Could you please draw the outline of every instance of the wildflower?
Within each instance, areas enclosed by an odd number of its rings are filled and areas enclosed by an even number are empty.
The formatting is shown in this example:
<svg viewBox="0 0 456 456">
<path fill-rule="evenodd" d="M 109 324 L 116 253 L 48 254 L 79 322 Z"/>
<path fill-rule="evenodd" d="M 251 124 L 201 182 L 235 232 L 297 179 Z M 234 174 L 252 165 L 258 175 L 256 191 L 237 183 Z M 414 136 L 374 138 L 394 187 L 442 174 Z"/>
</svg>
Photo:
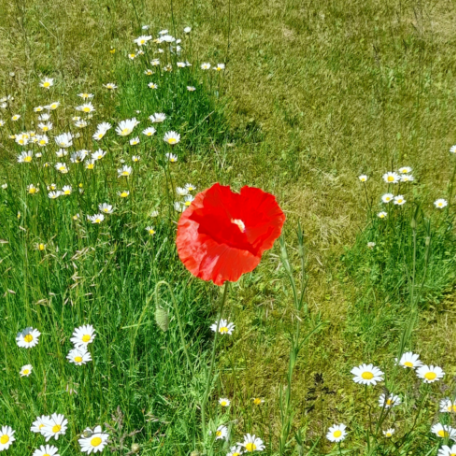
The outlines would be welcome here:
<svg viewBox="0 0 456 456">
<path fill-rule="evenodd" d="M 109 83 L 102 85 L 109 90 L 114 90 L 118 88 L 116 84 L 112 83 Z"/>
<path fill-rule="evenodd" d="M 75 108 L 76 110 L 81 111 L 88 114 L 89 113 L 94 112 L 95 110 L 94 106 L 89 102 L 90 103 L 85 103 L 82 105 Z"/>
<path fill-rule="evenodd" d="M 149 137 L 155 134 L 156 133 L 156 129 L 152 127 L 149 127 L 142 131 L 143 134 Z"/>
<path fill-rule="evenodd" d="M 400 174 L 408 174 L 412 172 L 412 168 L 410 167 L 400 167 L 402 168 L 398 168 L 400 169 L 398 170 Z"/>
<path fill-rule="evenodd" d="M 83 325 L 75 329 L 70 340 L 76 347 L 87 347 L 88 344 L 93 342 L 93 341 L 96 336 L 95 331 L 92 325 Z"/>
<path fill-rule="evenodd" d="M 133 40 L 138 46 L 142 46 L 146 44 L 148 41 L 152 39 L 152 36 L 141 36 Z"/>
<path fill-rule="evenodd" d="M 388 438 L 393 437 L 391 436 L 395 433 L 395 429 L 394 428 L 390 428 L 388 429 L 384 431 L 383 430 L 383 435 Z"/>
<path fill-rule="evenodd" d="M 260 405 L 265 402 L 264 399 L 256 397 L 252 399 L 254 405 Z"/>
<path fill-rule="evenodd" d="M 168 34 L 163 34 L 160 38 L 162 42 L 172 43 L 172 42 L 176 41 L 176 39 L 170 35 Z"/>
<path fill-rule="evenodd" d="M 16 114 L 12 116 L 11 120 L 14 121 L 18 121 L 20 119 L 21 115 L 17 114 Z"/>
<path fill-rule="evenodd" d="M 33 156 L 33 152 L 29 151 L 30 152 L 22 152 L 19 156 L 18 154 L 17 161 L 20 163 L 30 163 L 32 160 Z"/>
<path fill-rule="evenodd" d="M 343 423 L 338 425 L 334 425 L 329 428 L 326 437 L 329 441 L 334 442 L 340 442 L 345 439 L 346 435 L 346 430 L 345 432 L 346 427 Z"/>
<path fill-rule="evenodd" d="M 443 445 L 439 450 L 439 451 L 437 456 L 452 456 L 456 455 L 456 445 L 451 446 L 453 447 L 446 446 L 448 445 Z"/>
<path fill-rule="evenodd" d="M 105 203 L 102 203 L 101 205 L 100 203 L 98 207 L 100 211 L 104 213 L 111 214 L 113 213 L 113 206 L 109 204 Z"/>
<path fill-rule="evenodd" d="M 59 436 L 65 434 L 67 427 L 68 422 L 64 415 L 55 413 L 52 416 L 45 420 L 45 425 L 42 429 L 41 433 L 45 438 L 47 443 L 53 436 L 58 441 Z"/>
<path fill-rule="evenodd" d="M 77 151 L 72 154 L 70 160 L 71 158 L 71 162 L 76 163 L 82 163 L 84 160 L 88 155 L 88 151 L 83 149 L 78 151 Z"/>
<path fill-rule="evenodd" d="M 365 365 L 367 364 L 363 364 L 358 367 L 352 368 L 351 372 L 354 376 L 353 381 L 356 383 L 368 385 L 375 385 L 379 382 L 383 380 L 384 373 L 379 369 L 371 364 Z"/>
<path fill-rule="evenodd" d="M 387 217 L 387 212 L 382 211 L 382 212 L 377 213 L 377 217 L 381 218 L 382 219 Z"/>
<path fill-rule="evenodd" d="M 7 450 L 16 439 L 15 439 L 14 435 L 15 431 L 9 426 L 2 426 L 0 433 L 0 451 L 2 451 Z"/>
<path fill-rule="evenodd" d="M 45 427 L 45 422 L 51 417 L 43 415 L 42 416 L 35 418 L 37 419 L 33 422 L 30 431 L 36 433 L 41 433 L 43 428 Z"/>
<path fill-rule="evenodd" d="M 93 160 L 101 160 L 106 154 L 106 152 L 100 149 L 98 149 L 98 150 L 92 153 L 91 156 Z"/>
<path fill-rule="evenodd" d="M 49 185 L 48 184 L 47 189 L 48 191 L 52 190 L 56 190 L 57 189 L 57 185 L 54 183 L 53 183 Z"/>
<path fill-rule="evenodd" d="M 178 158 L 177 155 L 170 153 L 166 153 L 165 156 L 171 163 L 173 163 L 177 162 Z"/>
<path fill-rule="evenodd" d="M 5 183 L 1 185 L 1 188 L 5 190 L 6 188 L 7 190 L 8 185 L 9 184 Z"/>
<path fill-rule="evenodd" d="M 440 412 L 444 413 L 448 413 L 448 412 L 452 413 L 456 413 L 456 400 L 454 401 L 448 398 L 447 398 L 440 400 Z"/>
<path fill-rule="evenodd" d="M 122 190 L 124 191 L 119 191 L 117 192 L 118 196 L 122 197 L 120 198 L 124 198 L 128 197 L 130 192 L 127 190 Z"/>
<path fill-rule="evenodd" d="M 135 162 L 139 162 L 141 158 L 140 156 L 135 155 L 133 156 L 132 157 L 132 161 Z"/>
<path fill-rule="evenodd" d="M 235 327 L 236 326 L 232 323 L 228 323 L 228 321 L 224 319 L 221 319 L 219 323 L 215 323 L 210 326 L 210 327 L 213 332 L 217 332 L 217 329 L 220 334 L 226 334 L 231 335 Z"/>
<path fill-rule="evenodd" d="M 89 454 L 103 451 L 103 450 L 107 443 L 110 434 L 103 433 L 101 426 L 96 426 L 93 430 L 89 428 L 85 429 L 83 434 L 78 441 L 81 447 L 81 452 Z"/>
<path fill-rule="evenodd" d="M 185 188 L 177 187 L 176 190 L 176 194 L 179 196 L 184 196 L 188 194 L 188 190 Z"/>
<path fill-rule="evenodd" d="M 52 191 L 48 193 L 48 197 L 51 199 L 55 199 L 59 197 L 62 193 L 59 191 Z"/>
<path fill-rule="evenodd" d="M 41 445 L 40 448 L 35 450 L 32 456 L 59 456 L 58 453 L 58 448 L 54 446 L 50 445 L 44 445 L 46 446 Z"/>
<path fill-rule="evenodd" d="M 51 116 L 47 113 L 44 113 L 40 115 L 39 114 L 38 119 L 40 121 L 45 122 L 49 120 Z"/>
<path fill-rule="evenodd" d="M 90 159 L 86 161 L 84 165 L 86 169 L 91 170 L 93 170 L 95 167 L 95 160 L 91 159 Z"/>
<path fill-rule="evenodd" d="M 55 110 L 60 106 L 60 102 L 56 101 L 58 102 L 53 102 L 50 104 L 44 107 L 48 110 Z"/>
<path fill-rule="evenodd" d="M 154 235 L 156 232 L 154 227 L 153 226 L 149 226 L 145 228 L 147 232 L 151 235 Z"/>
<path fill-rule="evenodd" d="M 184 201 L 183 203 L 185 207 L 189 207 L 193 201 L 194 199 L 195 198 L 191 195 L 187 195 L 186 197 L 185 195 Z"/>
<path fill-rule="evenodd" d="M 201 65 L 201 69 L 205 70 L 209 70 L 211 68 L 211 64 L 209 63 L 202 63 Z"/>
<path fill-rule="evenodd" d="M 241 445 L 245 450 L 247 452 L 261 451 L 265 449 L 265 447 L 262 440 L 254 435 L 248 434 L 244 435 L 244 439 L 243 443 L 238 443 L 238 445 Z"/>
<path fill-rule="evenodd" d="M 144 74 L 149 76 L 154 74 L 154 71 L 150 69 L 146 69 L 144 72 Z"/>
<path fill-rule="evenodd" d="M 39 86 L 43 88 L 49 89 L 50 87 L 54 85 L 54 79 L 46 77 L 40 82 Z"/>
<path fill-rule="evenodd" d="M 123 167 L 117 170 L 119 179 L 121 177 L 128 177 L 131 175 L 132 171 L 132 167 L 125 165 Z"/>
<path fill-rule="evenodd" d="M 75 214 L 73 217 L 72 215 L 72 219 L 76 221 L 77 220 L 80 218 L 80 214 L 79 213 Z"/>
<path fill-rule="evenodd" d="M 33 369 L 32 365 L 28 364 L 22 367 L 20 371 L 20 375 L 21 377 L 28 376 L 30 375 Z"/>
<path fill-rule="evenodd" d="M 37 142 L 40 147 L 42 147 L 46 146 L 49 142 L 49 138 L 45 135 L 41 135 L 37 137 Z"/>
<path fill-rule="evenodd" d="M 46 132 L 52 130 L 53 126 L 54 125 L 50 122 L 45 122 L 47 123 L 40 122 L 38 125 L 39 128 L 44 132 Z"/>
<path fill-rule="evenodd" d="M 154 83 L 150 82 L 152 83 L 148 83 L 148 87 L 152 89 L 157 89 L 158 87 L 158 85 Z"/>
<path fill-rule="evenodd" d="M 439 380 L 444 377 L 445 373 L 440 367 L 431 365 L 430 366 L 426 365 L 421 365 L 416 371 L 417 376 L 422 379 L 423 379 L 425 383 L 432 383 Z"/>
<path fill-rule="evenodd" d="M 29 184 L 27 187 L 27 192 L 30 194 L 35 194 L 39 192 L 39 188 L 32 184 Z"/>
<path fill-rule="evenodd" d="M 87 93 L 81 93 L 77 95 L 79 96 L 79 97 L 85 100 L 90 99 L 91 99 L 95 96 L 93 94 Z"/>
<path fill-rule="evenodd" d="M 189 33 L 190 33 L 192 29 L 190 29 L 192 28 L 188 26 L 183 29 L 184 33 L 188 34 Z"/>
<path fill-rule="evenodd" d="M 165 35 L 168 34 L 168 30 L 167 29 L 159 31 L 159 36 Z"/>
<path fill-rule="evenodd" d="M 38 106 L 33 109 L 35 113 L 41 112 L 45 109 L 44 108 L 43 106 Z"/>
<path fill-rule="evenodd" d="M 35 246 L 36 249 L 40 251 L 44 251 L 46 248 L 46 244 L 42 243 L 36 243 Z"/>
<path fill-rule="evenodd" d="M 61 191 L 61 194 L 67 196 L 71 194 L 72 193 L 72 189 L 71 185 L 66 185 L 65 187 L 64 185 Z"/>
<path fill-rule="evenodd" d="M 368 242 L 367 245 L 368 248 L 372 250 L 376 245 L 376 243 L 374 242 Z"/>
<path fill-rule="evenodd" d="M 150 213 L 150 217 L 154 218 L 157 217 L 158 217 L 159 213 L 157 210 L 155 210 Z"/>
<path fill-rule="evenodd" d="M 186 66 L 185 62 L 177 62 L 176 65 L 178 68 L 185 68 Z"/>
<path fill-rule="evenodd" d="M 64 133 L 55 137 L 55 141 L 58 146 L 63 148 L 67 148 L 73 145 L 73 137 L 71 133 Z"/>
<path fill-rule="evenodd" d="M 383 175 L 383 179 L 386 183 L 391 184 L 395 184 L 399 182 L 400 181 L 400 177 L 397 173 L 393 172 L 388 172 Z"/>
<path fill-rule="evenodd" d="M 136 145 L 140 143 L 140 141 L 139 137 L 135 137 L 135 138 L 130 139 L 130 145 Z"/>
<path fill-rule="evenodd" d="M 179 202 L 174 202 L 174 209 L 178 212 L 183 212 L 185 209 L 185 205 L 184 207 L 183 203 Z"/>
<path fill-rule="evenodd" d="M 405 368 L 416 368 L 422 366 L 422 362 L 419 359 L 419 355 L 412 352 L 405 352 L 407 353 L 403 353 L 399 361 L 399 364 L 403 366 Z"/>
<path fill-rule="evenodd" d="M 104 219 L 104 215 L 102 214 L 96 214 L 92 216 L 87 216 L 87 218 L 91 223 L 96 224 L 101 224 Z"/>
<path fill-rule="evenodd" d="M 119 122 L 116 131 L 120 136 L 126 136 L 130 134 L 138 123 L 134 117 L 133 119 L 129 119 Z"/>
<path fill-rule="evenodd" d="M 37 345 L 39 341 L 39 336 L 42 334 L 38 330 L 31 327 L 28 327 L 18 333 L 16 339 L 17 345 L 22 348 L 31 348 Z"/>
<path fill-rule="evenodd" d="M 106 132 L 107 131 L 99 130 L 99 129 L 95 131 L 95 132 L 92 136 L 92 137 L 95 141 L 99 141 L 100 140 L 105 136 Z"/>
<path fill-rule="evenodd" d="M 436 423 L 436 424 L 432 426 L 431 431 L 437 436 L 443 438 L 448 438 L 452 440 L 456 440 L 456 429 L 455 429 L 448 425 L 443 425 L 440 423 Z"/>
<path fill-rule="evenodd" d="M 4 122 L 1 118 L 0 121 L 0 127 L 4 126 L 5 122 L 5 120 Z"/>
<path fill-rule="evenodd" d="M 281 232 L 285 217 L 274 196 L 257 188 L 244 186 L 239 194 L 232 192 L 230 188 L 217 183 L 210 188 L 198 194 L 193 203 L 179 219 L 176 243 L 180 259 L 192 274 L 204 280 L 211 280 L 218 285 L 222 285 L 226 280 L 237 281 L 243 273 L 252 271 L 259 263 L 264 251 L 270 249 Z M 220 236 L 221 231 L 224 235 Z"/>
<path fill-rule="evenodd" d="M 15 142 L 21 146 L 25 146 L 29 143 L 29 139 L 27 134 L 23 133 L 19 135 L 16 135 L 15 138 Z"/>
<path fill-rule="evenodd" d="M 159 123 L 164 122 L 165 118 L 166 120 L 166 115 L 163 113 L 156 113 L 150 116 L 149 115 L 149 120 L 153 123 Z"/>
<path fill-rule="evenodd" d="M 447 206 L 448 203 L 447 202 L 445 199 L 437 199 L 434 203 L 435 207 L 439 209 L 442 209 Z"/>
<path fill-rule="evenodd" d="M 224 70 L 225 69 L 225 65 L 226 64 L 220 63 L 218 64 L 217 65 L 217 66 L 213 68 L 215 71 L 219 71 L 219 72 Z"/>
<path fill-rule="evenodd" d="M 160 64 L 160 63 L 159 59 L 154 59 L 150 62 L 152 66 L 159 66 Z"/>
<path fill-rule="evenodd" d="M 230 452 L 226 455 L 229 456 L 240 456 L 242 455 L 244 450 L 242 447 L 243 446 L 237 445 L 239 446 L 233 446 L 230 448 Z"/>
<path fill-rule="evenodd" d="M 85 347 L 78 347 L 73 349 L 68 353 L 67 357 L 68 361 L 77 365 L 82 365 L 92 360 L 91 355 L 87 350 Z"/>
<path fill-rule="evenodd" d="M 216 441 L 217 440 L 221 439 L 228 440 L 228 430 L 226 426 L 222 425 L 218 427 L 215 433 L 216 437 Z"/>
<path fill-rule="evenodd" d="M 128 53 L 128 57 L 130 60 L 134 60 L 136 58 L 136 54 L 134 53 L 130 53 L 129 55 Z"/>
<path fill-rule="evenodd" d="M 64 163 L 59 162 L 55 164 L 55 169 L 61 173 L 64 174 L 68 173 L 68 168 L 66 164 Z"/>
<path fill-rule="evenodd" d="M 401 175 L 400 177 L 400 181 L 403 182 L 410 182 L 414 181 L 414 177 L 411 175 L 405 174 L 407 175 Z"/>
<path fill-rule="evenodd" d="M 191 192 L 195 190 L 196 190 L 196 186 L 192 185 L 194 184 L 187 183 L 184 188 L 189 192 Z"/>
<path fill-rule="evenodd" d="M 400 206 L 405 204 L 406 202 L 403 195 L 398 195 L 394 197 L 394 201 L 393 201 L 395 205 L 399 205 Z"/>
<path fill-rule="evenodd" d="M 390 408 L 401 404 L 401 399 L 399 396 L 392 394 L 387 395 L 385 394 L 381 394 L 379 398 L 379 407 Z"/>
<path fill-rule="evenodd" d="M 220 398 L 218 402 L 219 402 L 219 404 L 223 407 L 228 407 L 230 404 L 230 400 L 226 398 Z"/>
</svg>

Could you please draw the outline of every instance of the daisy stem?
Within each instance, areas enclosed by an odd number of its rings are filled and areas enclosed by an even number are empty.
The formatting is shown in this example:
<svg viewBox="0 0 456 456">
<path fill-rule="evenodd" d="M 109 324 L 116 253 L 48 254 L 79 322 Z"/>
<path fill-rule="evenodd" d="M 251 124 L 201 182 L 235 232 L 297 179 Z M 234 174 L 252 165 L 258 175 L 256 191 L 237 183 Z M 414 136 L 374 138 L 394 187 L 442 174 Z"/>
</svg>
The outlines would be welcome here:
<svg viewBox="0 0 456 456">
<path fill-rule="evenodd" d="M 223 312 L 227 296 L 228 287 L 229 282 L 227 280 L 224 285 L 223 295 L 221 301 L 218 314 L 217 323 L 217 327 L 215 333 L 210 365 L 207 377 L 205 389 L 203 397 L 201 404 L 201 417 L 202 423 L 203 441 L 206 435 L 206 405 L 210 389 L 215 359 L 216 348 L 219 331 L 220 322 L 222 317 Z"/>
</svg>

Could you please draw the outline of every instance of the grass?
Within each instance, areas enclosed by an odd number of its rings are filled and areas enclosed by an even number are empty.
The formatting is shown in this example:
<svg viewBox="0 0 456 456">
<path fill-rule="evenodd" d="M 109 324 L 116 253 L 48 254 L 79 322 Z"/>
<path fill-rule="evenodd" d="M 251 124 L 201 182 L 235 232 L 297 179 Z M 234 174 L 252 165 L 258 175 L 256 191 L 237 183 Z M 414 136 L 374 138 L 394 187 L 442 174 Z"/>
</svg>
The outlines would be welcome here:
<svg viewBox="0 0 456 456">
<path fill-rule="evenodd" d="M 305 331 L 324 321 L 323 329 L 311 337 L 298 356 L 292 383 L 293 421 L 284 454 L 337 454 L 337 448 L 324 439 L 326 428 L 339 421 L 347 424 L 352 434 L 341 449 L 352 454 L 396 454 L 437 452 L 437 441 L 429 432 L 441 396 L 450 392 L 427 391 L 410 375 L 392 367 L 409 321 L 407 309 L 418 303 L 419 315 L 406 344 L 428 362 L 443 366 L 449 378 L 454 375 L 452 328 L 454 324 L 453 227 L 436 221 L 432 201 L 447 196 L 455 163 L 447 151 L 455 140 L 448 126 L 454 110 L 453 3 L 444 1 L 436 3 L 359 1 L 194 3 L 87 1 L 71 4 L 56 2 L 53 8 L 38 0 L 26 3 L 0 1 L 5 18 L 0 31 L 0 57 L 5 64 L 0 74 L 1 92 L 15 94 L 15 107 L 29 126 L 31 106 L 59 99 L 62 103 L 56 122 L 68 122 L 80 91 L 91 90 L 100 120 L 136 117 L 143 121 L 155 111 L 170 115 L 161 132 L 174 129 L 183 135 L 178 162 L 169 175 L 158 159 L 166 150 L 160 140 L 143 143 L 137 149 L 142 158 L 132 177 L 131 198 L 122 202 L 115 193 L 122 189 L 115 171 L 118 161 L 105 163 L 110 172 L 98 169 L 83 182 L 84 195 L 75 192 L 86 171 L 67 177 L 17 165 L 15 157 L 19 149 L 1 132 L 2 175 L 10 184 L 2 194 L 1 237 L 10 243 L 1 245 L 4 331 L 0 334 L 4 355 L 1 411 L 22 439 L 9 452 L 32 451 L 41 441 L 27 431 L 36 414 L 57 411 L 71 416 L 71 431 L 60 446 L 60 455 L 78 450 L 75 438 L 85 427 L 106 422 L 118 427 L 117 405 L 124 415 L 124 432 L 142 431 L 125 439 L 125 447 L 137 441 L 145 454 L 186 454 L 201 449 L 197 405 L 202 393 L 211 340 L 208 325 L 214 321 L 217 290 L 189 278 L 176 259 L 173 244 L 174 211 L 168 212 L 172 177 L 174 186 L 192 182 L 202 189 L 217 181 L 234 186 L 255 185 L 276 194 L 288 217 L 285 233 L 292 269 L 298 282 L 302 272 L 294 232 L 299 218 L 305 232 L 308 318 L 302 322 Z M 222 341 L 218 351 L 217 378 L 210 400 L 211 425 L 230 422 L 236 435 L 251 431 L 265 439 L 268 454 L 277 453 L 282 432 L 280 393 L 284 390 L 290 350 L 290 333 L 298 318 L 277 245 L 253 274 L 246 275 L 230 289 L 228 313 L 236 325 L 236 337 Z M 425 291 L 410 297 L 410 266 L 414 260 L 411 222 L 390 226 L 389 245 L 384 247 L 378 222 L 371 224 L 366 205 L 377 211 L 383 172 L 405 165 L 413 166 L 417 183 L 405 191 L 420 203 L 417 231 L 417 263 L 424 265 L 428 220 L 432 219 L 432 256 Z M 166 27 L 180 36 L 185 25 L 194 27 L 183 46 L 192 62 L 227 62 L 227 71 L 216 80 L 202 74 L 194 64 L 188 76 L 163 75 L 161 96 L 146 88 L 141 59 L 129 62 L 126 57 L 143 23 L 151 23 L 155 32 Z M 387 387 L 405 398 L 403 409 L 388 417 L 403 437 L 420 409 L 419 424 L 399 449 L 367 442 L 369 404 L 376 404 L 378 390 L 367 393 L 351 382 L 349 370 L 362 362 L 373 362 L 388 373 Z M 160 279 L 170 282 L 180 304 L 191 357 L 198 372 L 192 376 L 183 354 L 171 300 L 163 288 L 163 306 L 170 309 L 170 329 L 164 333 L 155 325 L 154 300 L 148 300 Z M 97 328 L 93 363 L 79 369 L 65 360 L 73 327 L 90 321 Z M 99 228 L 70 218 L 76 213 L 93 213 L 104 199 L 115 203 L 117 215 Z M 28 353 L 13 345 L 16 331 L 41 322 L 42 342 Z M 52 176 L 60 184 L 72 182 L 75 198 L 49 201 L 44 188 Z M 105 142 L 111 156 L 126 159 L 132 152 L 112 134 Z M 57 78 L 52 100 L 37 84 L 43 75 Z M 17 370 L 31 359 L 35 370 L 30 378 L 18 379 Z M 203 95 L 191 98 L 176 88 L 194 84 Z M 226 413 L 215 406 L 218 396 L 230 397 L 232 405 Z M 42 183 L 39 195 L 26 196 L 24 183 Z M 368 204 L 356 176 L 368 173 Z M 113 97 L 100 86 L 112 80 L 120 86 Z M 155 223 L 157 234 L 151 239 L 144 227 Z M 32 248 L 37 241 L 48 244 L 44 254 Z M 254 408 L 251 398 L 261 396 L 267 402 Z M 67 395 L 66 386 L 74 383 L 79 395 Z M 156 222 L 147 215 L 158 207 L 161 215 Z M 364 246 L 373 239 L 379 247 L 374 253 Z M 405 261 L 396 246 L 405 239 Z M 379 420 L 379 408 L 373 408 L 373 420 Z M 145 308 L 143 325 L 135 328 Z"/>
</svg>

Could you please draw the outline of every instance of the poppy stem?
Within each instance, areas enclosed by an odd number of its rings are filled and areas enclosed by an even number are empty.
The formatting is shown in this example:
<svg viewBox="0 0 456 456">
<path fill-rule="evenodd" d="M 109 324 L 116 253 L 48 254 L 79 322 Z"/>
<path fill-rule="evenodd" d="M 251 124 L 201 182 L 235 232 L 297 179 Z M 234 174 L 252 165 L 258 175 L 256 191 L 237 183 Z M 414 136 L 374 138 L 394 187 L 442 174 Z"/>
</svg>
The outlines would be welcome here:
<svg viewBox="0 0 456 456">
<path fill-rule="evenodd" d="M 225 281 L 222 299 L 221 300 L 219 309 L 218 314 L 217 326 L 214 338 L 210 365 L 209 370 L 207 377 L 205 389 L 203 397 L 201 404 L 201 416 L 202 422 L 203 442 L 207 434 L 206 431 L 206 405 L 212 381 L 212 375 L 214 367 L 217 341 L 219 332 L 219 328 L 227 296 L 228 286 L 229 282 Z"/>
</svg>

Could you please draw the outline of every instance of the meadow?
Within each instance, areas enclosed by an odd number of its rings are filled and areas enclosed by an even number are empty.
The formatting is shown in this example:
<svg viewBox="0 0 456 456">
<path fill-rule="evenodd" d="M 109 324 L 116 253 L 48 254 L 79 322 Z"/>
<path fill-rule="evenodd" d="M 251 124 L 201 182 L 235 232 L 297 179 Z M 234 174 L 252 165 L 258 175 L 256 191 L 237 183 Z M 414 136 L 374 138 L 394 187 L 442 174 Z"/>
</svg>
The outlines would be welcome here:
<svg viewBox="0 0 456 456">
<path fill-rule="evenodd" d="M 1 302 L 0 453 L 52 456 L 97 452 L 154 455 L 397 455 L 456 455 L 455 273 L 456 259 L 455 213 L 456 141 L 453 132 L 456 73 L 453 24 L 456 14 L 454 2 L 384 1 L 206 1 L 82 0 L 77 2 L 0 0 L 0 296 Z M 194 198 L 217 182 L 238 192 L 246 185 L 273 194 L 287 220 L 255 269 L 221 286 L 195 276 L 181 259 L 186 242 L 176 244 L 178 222 L 195 207 Z M 243 233 L 247 227 L 237 217 L 230 221 Z"/>
</svg>

